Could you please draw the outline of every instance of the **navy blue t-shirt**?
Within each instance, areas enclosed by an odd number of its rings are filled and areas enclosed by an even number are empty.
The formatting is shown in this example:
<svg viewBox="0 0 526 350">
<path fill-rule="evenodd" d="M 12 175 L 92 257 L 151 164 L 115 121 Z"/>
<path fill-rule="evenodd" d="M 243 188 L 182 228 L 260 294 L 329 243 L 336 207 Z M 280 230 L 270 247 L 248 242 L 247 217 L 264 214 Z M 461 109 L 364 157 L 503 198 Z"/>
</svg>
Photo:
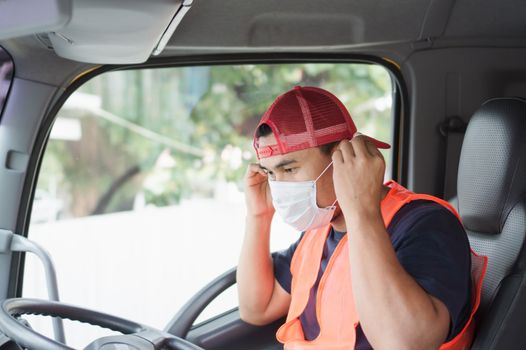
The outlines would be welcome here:
<svg viewBox="0 0 526 350">
<path fill-rule="evenodd" d="M 394 249 L 399 261 L 404 268 L 426 292 L 442 301 L 448 308 L 451 320 L 448 341 L 461 331 L 469 317 L 471 309 L 470 297 L 471 293 L 471 260 L 469 244 L 466 233 L 455 215 L 447 209 L 435 202 L 426 200 L 417 200 L 404 205 L 395 215 L 387 228 Z M 313 340 L 318 336 L 320 328 L 316 318 L 315 302 L 318 284 L 330 258 L 339 241 L 347 233 L 330 230 L 323 252 L 318 279 L 312 289 L 306 308 L 300 317 L 306 340 Z M 286 250 L 272 253 L 275 278 L 287 292 L 291 293 L 291 280 L 290 263 L 295 250 L 304 234 Z M 355 349 L 363 350 L 371 348 L 360 326 L 358 326 Z"/>
</svg>

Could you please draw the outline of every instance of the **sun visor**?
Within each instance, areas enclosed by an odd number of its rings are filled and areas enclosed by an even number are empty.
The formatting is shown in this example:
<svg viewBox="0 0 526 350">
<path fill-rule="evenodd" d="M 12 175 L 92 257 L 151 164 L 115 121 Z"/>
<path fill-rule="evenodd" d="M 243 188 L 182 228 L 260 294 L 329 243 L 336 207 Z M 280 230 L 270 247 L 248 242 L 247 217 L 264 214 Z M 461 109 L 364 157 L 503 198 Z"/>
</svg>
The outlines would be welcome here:
<svg viewBox="0 0 526 350">
<path fill-rule="evenodd" d="M 4 0 L 0 2 L 0 40 L 13 38 L 41 32 L 47 32 L 57 30 L 65 25 L 70 21 L 72 13 L 72 7 L 71 0 Z"/>
<path fill-rule="evenodd" d="M 141 63 L 147 60 L 153 52 L 161 52 L 169 38 L 191 5 L 191 1 L 186 0 L 152 0 L 148 1 L 140 0 L 74 0 L 71 20 L 63 27 L 48 34 L 55 51 L 61 57 L 83 62 L 99 64 L 126 64 Z"/>
</svg>

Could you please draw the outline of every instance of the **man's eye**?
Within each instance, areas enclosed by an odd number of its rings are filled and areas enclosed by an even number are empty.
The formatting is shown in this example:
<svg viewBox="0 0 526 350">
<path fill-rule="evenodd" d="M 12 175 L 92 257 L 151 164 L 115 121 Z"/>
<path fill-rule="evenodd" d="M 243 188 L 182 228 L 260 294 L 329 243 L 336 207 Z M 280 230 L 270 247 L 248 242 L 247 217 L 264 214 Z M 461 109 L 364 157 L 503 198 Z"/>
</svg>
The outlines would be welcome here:
<svg viewBox="0 0 526 350">
<path fill-rule="evenodd" d="M 292 173 L 294 172 L 296 168 L 287 168 L 289 169 L 284 169 L 284 172 L 287 173 Z"/>
</svg>

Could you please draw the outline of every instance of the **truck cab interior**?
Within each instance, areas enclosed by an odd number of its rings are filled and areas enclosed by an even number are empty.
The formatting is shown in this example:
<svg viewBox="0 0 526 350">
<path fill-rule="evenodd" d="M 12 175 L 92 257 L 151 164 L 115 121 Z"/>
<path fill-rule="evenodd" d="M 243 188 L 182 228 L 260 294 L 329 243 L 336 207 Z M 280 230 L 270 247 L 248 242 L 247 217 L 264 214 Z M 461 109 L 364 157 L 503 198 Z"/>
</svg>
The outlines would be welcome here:
<svg viewBox="0 0 526 350">
<path fill-rule="evenodd" d="M 0 189 L 0 350 L 94 349 L 282 349 L 274 335 L 284 318 L 262 327 L 241 321 L 235 295 L 236 264 L 243 235 L 244 212 L 242 177 L 247 164 L 255 159 L 250 141 L 260 115 L 276 96 L 296 85 L 317 85 L 329 89 L 342 99 L 361 128 L 393 145 L 384 155 L 388 164 L 385 179 L 393 179 L 415 192 L 434 195 L 452 203 L 460 214 L 472 248 L 489 259 L 472 349 L 526 349 L 526 335 L 521 327 L 526 320 L 526 76 L 526 2 L 518 0 L 326 1 L 157 0 L 147 1 L 9 0 L 0 2 Z M 273 249 L 285 249 L 299 234 L 287 231 L 277 222 Z"/>
</svg>

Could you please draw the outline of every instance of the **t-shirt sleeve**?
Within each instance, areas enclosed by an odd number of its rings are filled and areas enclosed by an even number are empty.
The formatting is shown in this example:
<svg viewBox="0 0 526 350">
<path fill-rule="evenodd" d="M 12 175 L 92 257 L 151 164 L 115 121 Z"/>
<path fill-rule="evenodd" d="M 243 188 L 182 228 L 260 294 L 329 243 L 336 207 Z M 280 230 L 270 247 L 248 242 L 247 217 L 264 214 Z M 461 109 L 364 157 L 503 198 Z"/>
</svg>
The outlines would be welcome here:
<svg viewBox="0 0 526 350">
<path fill-rule="evenodd" d="M 457 217 L 447 209 L 435 203 L 432 210 L 427 210 L 416 218 L 412 224 L 407 227 L 395 247 L 396 254 L 401 264 L 405 269 L 427 293 L 442 301 L 449 310 L 451 322 L 447 341 L 456 336 L 463 328 L 469 316 L 471 305 L 470 301 L 471 285 L 470 279 L 471 259 L 467 236 Z"/>
<path fill-rule="evenodd" d="M 285 291 L 287 291 L 290 295 L 291 291 L 291 285 L 292 277 L 290 269 L 291 261 L 295 251 L 304 234 L 302 233 L 299 239 L 287 248 L 283 250 L 274 252 L 271 254 L 273 262 L 274 274 L 275 278 Z"/>
</svg>

